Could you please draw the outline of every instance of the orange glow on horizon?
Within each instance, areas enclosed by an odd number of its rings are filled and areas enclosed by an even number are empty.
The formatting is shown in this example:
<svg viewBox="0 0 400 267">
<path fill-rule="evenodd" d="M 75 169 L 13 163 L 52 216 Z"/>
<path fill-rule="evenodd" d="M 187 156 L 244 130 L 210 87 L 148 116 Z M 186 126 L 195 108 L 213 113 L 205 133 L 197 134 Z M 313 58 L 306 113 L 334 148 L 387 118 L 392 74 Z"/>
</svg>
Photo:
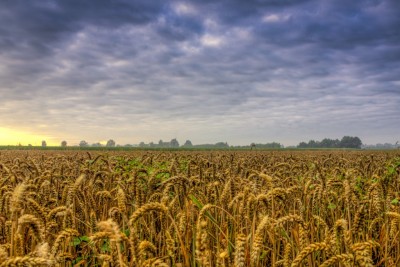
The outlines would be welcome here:
<svg viewBox="0 0 400 267">
<path fill-rule="evenodd" d="M 58 145 L 51 137 L 39 134 L 30 133 L 25 131 L 15 130 L 13 129 L 0 127 L 0 145 L 10 145 L 12 146 L 21 144 L 22 146 L 26 146 L 30 144 L 34 146 L 41 146 L 42 142 L 42 140 L 45 140 L 48 146 L 53 146 Z"/>
</svg>

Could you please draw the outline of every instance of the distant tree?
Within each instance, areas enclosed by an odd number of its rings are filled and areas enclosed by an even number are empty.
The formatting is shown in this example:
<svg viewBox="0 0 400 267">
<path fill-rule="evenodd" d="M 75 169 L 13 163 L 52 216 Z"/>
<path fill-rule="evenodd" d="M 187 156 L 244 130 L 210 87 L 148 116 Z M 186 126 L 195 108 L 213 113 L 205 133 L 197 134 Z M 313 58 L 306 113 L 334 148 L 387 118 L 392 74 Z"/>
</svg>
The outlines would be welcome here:
<svg viewBox="0 0 400 267">
<path fill-rule="evenodd" d="M 307 148 L 308 146 L 309 145 L 305 142 L 300 142 L 298 146 L 296 147 L 301 148 Z"/>
<path fill-rule="evenodd" d="M 88 147 L 89 144 L 87 144 L 89 143 L 84 140 L 82 140 L 81 142 L 80 140 L 79 146 L 82 147 Z"/>
<path fill-rule="evenodd" d="M 106 146 L 107 147 L 115 147 L 116 145 L 115 141 L 111 139 L 107 141 Z"/>
<path fill-rule="evenodd" d="M 90 146 L 95 147 L 102 147 L 102 144 L 98 142 L 96 143 L 94 143 Z M 88 146 L 87 142 L 86 145 L 87 146 Z"/>
<path fill-rule="evenodd" d="M 44 139 L 42 142 L 42 146 L 41 144 L 42 147 L 47 147 L 47 143 Z"/>
<path fill-rule="evenodd" d="M 32 147 L 32 144 L 28 144 L 28 147 Z"/>
<path fill-rule="evenodd" d="M 344 136 L 341 140 L 340 143 L 340 147 L 345 148 L 357 148 L 357 149 L 361 148 L 362 142 L 359 137 Z"/>
<path fill-rule="evenodd" d="M 65 140 L 61 142 L 61 147 L 67 147 L 67 140 L 66 142 Z"/>
<path fill-rule="evenodd" d="M 250 146 L 251 151 L 252 150 L 256 148 L 256 144 L 255 143 L 251 143 Z"/>
<path fill-rule="evenodd" d="M 259 143 L 254 143 L 254 142 L 249 145 L 243 146 L 230 146 L 234 148 L 246 149 L 250 149 L 250 150 L 258 148 L 261 149 L 277 149 L 284 148 L 284 146 L 277 142 L 263 143 L 265 144 Z M 223 144 L 218 144 L 218 146 L 221 146 Z M 227 146 L 227 143 L 224 143 L 225 146 Z"/>
<path fill-rule="evenodd" d="M 279 144 L 281 143 L 275 142 L 271 142 L 273 143 L 260 144 L 256 144 L 257 147 L 264 148 L 283 148 L 283 145 Z"/>
<path fill-rule="evenodd" d="M 193 145 L 191 141 L 190 140 L 186 140 L 183 146 L 184 147 L 192 147 Z"/>
<path fill-rule="evenodd" d="M 179 143 L 176 138 L 175 138 L 171 140 L 170 143 L 170 147 L 175 148 L 179 147 Z"/>
<path fill-rule="evenodd" d="M 139 147 L 144 148 L 142 147 L 146 147 L 146 144 L 144 142 L 140 142 L 139 145 Z"/>
<path fill-rule="evenodd" d="M 163 140 L 160 139 L 158 143 L 158 144 L 159 147 L 163 147 L 164 145 L 164 144 Z"/>
<path fill-rule="evenodd" d="M 229 148 L 229 146 L 227 142 L 217 142 L 214 146 L 214 147 L 219 148 Z"/>
<path fill-rule="evenodd" d="M 308 145 L 310 148 L 314 148 L 318 147 L 318 142 L 317 142 L 314 140 L 310 140 L 308 144 Z"/>
<path fill-rule="evenodd" d="M 341 147 L 340 146 L 340 140 L 339 139 L 335 139 L 334 138 L 332 147 L 337 148 Z"/>
<path fill-rule="evenodd" d="M 337 139 L 333 140 L 333 139 L 324 138 L 319 144 L 319 147 L 324 148 L 336 148 L 340 147 L 340 141 Z"/>
<path fill-rule="evenodd" d="M 327 148 L 332 147 L 332 143 L 331 141 L 333 140 L 326 138 L 325 138 L 320 142 L 320 146 L 322 147 L 326 147 Z"/>
</svg>

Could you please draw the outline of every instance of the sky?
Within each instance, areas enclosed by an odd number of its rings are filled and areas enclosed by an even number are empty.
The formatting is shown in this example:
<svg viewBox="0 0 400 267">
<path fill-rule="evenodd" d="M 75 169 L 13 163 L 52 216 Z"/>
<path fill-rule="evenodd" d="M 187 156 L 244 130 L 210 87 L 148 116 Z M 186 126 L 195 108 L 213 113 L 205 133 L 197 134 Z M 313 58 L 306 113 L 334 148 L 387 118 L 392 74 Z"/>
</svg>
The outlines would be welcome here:
<svg viewBox="0 0 400 267">
<path fill-rule="evenodd" d="M 302 141 L 340 138 L 347 135 L 360 137 L 364 144 L 395 142 L 400 139 L 400 2 L 396 0 L 313 0 L 212 0 L 194 1 L 136 0 L 99 0 L 93 1 L 71 0 L 44 0 L 38 1 L 6 0 L 0 2 L 0 145 L 17 143 L 39 145 L 45 139 L 49 145 L 59 145 L 63 139 L 73 146 L 84 140 L 90 143 L 104 142 L 111 138 L 118 144 L 132 144 L 177 138 L 182 145 L 189 138 L 193 144 L 227 142 L 231 145 L 276 142 L 286 145 L 295 145 Z"/>
</svg>

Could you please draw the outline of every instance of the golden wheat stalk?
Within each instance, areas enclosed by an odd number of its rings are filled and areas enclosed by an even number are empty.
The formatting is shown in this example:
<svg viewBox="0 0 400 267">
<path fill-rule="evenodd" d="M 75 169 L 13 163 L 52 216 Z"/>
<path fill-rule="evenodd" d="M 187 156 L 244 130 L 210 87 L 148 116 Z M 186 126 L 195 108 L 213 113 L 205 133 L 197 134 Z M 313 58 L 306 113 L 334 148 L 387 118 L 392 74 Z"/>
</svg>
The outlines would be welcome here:
<svg viewBox="0 0 400 267">
<path fill-rule="evenodd" d="M 322 243 L 314 243 L 308 246 L 301 251 L 296 257 L 292 263 L 291 267 L 296 267 L 300 265 L 300 264 L 303 260 L 306 257 L 310 254 L 316 251 L 326 250 L 325 249 L 329 246 L 324 242 L 320 242 Z"/>
<path fill-rule="evenodd" d="M 22 266 L 39 266 L 44 265 L 51 266 L 54 262 L 53 260 L 46 258 L 35 257 L 27 256 L 18 257 L 20 256 L 16 257 L 10 258 L 0 263 L 0 267 Z"/>
<path fill-rule="evenodd" d="M 323 262 L 320 266 L 321 267 L 328 267 L 333 265 L 337 262 L 340 262 L 344 264 L 350 264 L 354 261 L 354 257 L 355 258 L 353 254 L 338 254 L 340 255 L 336 255 Z"/>
</svg>

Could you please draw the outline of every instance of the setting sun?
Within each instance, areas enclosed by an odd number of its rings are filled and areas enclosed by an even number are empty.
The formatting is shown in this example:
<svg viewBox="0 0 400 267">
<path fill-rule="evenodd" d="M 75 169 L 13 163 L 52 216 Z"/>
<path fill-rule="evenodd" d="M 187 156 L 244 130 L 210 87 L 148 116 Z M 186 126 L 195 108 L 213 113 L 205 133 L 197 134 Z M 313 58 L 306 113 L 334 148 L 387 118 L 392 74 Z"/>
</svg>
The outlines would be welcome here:
<svg viewBox="0 0 400 267">
<path fill-rule="evenodd" d="M 0 127 L 0 145 L 17 145 L 22 144 L 20 145 L 26 146 L 30 144 L 34 146 L 40 146 L 42 141 L 42 140 L 46 140 L 48 146 L 49 145 L 54 145 L 56 144 L 52 141 L 50 137 L 44 135 L 31 133 L 29 132 Z"/>
</svg>

